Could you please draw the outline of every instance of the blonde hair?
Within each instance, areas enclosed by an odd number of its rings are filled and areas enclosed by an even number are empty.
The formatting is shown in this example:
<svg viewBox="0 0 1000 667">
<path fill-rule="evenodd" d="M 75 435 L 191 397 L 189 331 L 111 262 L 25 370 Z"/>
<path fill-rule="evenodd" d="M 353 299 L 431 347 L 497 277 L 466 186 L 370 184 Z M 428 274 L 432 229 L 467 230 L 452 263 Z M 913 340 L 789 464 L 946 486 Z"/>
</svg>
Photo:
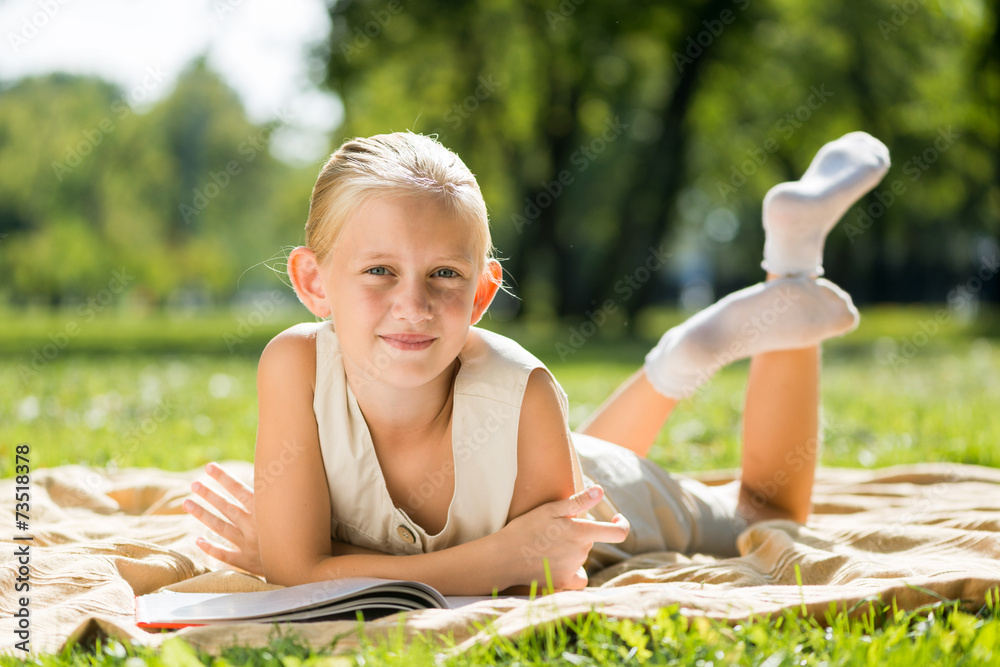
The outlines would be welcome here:
<svg viewBox="0 0 1000 667">
<path fill-rule="evenodd" d="M 382 196 L 408 196 L 431 200 L 441 206 L 447 214 L 469 222 L 480 271 L 494 255 L 485 201 L 473 174 L 457 155 L 432 138 L 407 131 L 349 140 L 334 152 L 321 170 L 313 189 L 305 233 L 305 242 L 322 263 L 334 246 L 344 225 L 359 208 L 372 198 Z"/>
</svg>

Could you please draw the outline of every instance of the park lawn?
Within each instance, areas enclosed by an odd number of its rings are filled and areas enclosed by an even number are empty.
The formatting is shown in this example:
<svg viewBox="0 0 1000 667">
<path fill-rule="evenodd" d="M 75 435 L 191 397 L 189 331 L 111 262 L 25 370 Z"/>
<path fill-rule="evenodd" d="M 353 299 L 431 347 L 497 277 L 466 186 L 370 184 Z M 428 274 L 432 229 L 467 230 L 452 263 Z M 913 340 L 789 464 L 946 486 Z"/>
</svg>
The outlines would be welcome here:
<svg viewBox="0 0 1000 667">
<path fill-rule="evenodd" d="M 12 447 L 21 442 L 31 444 L 33 467 L 78 463 L 107 466 L 153 466 L 182 471 L 219 459 L 252 459 L 256 424 L 256 362 L 265 342 L 296 319 L 275 320 L 238 340 L 237 316 L 136 320 L 94 322 L 49 359 L 38 355 L 52 351 L 50 333 L 66 328 L 59 318 L 17 318 L 5 314 L 0 340 L 0 476 L 11 476 Z M 978 327 L 949 322 L 932 337 L 921 335 L 934 313 L 929 309 L 883 309 L 864 313 L 862 328 L 850 336 L 829 342 L 824 348 L 822 465 L 872 467 L 923 461 L 950 461 L 1000 466 L 1000 413 L 994 407 L 1000 395 L 1000 339 L 982 334 Z M 679 404 L 650 455 L 671 471 L 696 471 L 736 467 L 739 462 L 739 430 L 748 361 L 731 364 L 692 398 Z M 638 367 L 651 342 L 593 337 L 574 349 L 552 343 L 572 340 L 573 325 L 486 325 L 514 336 L 547 364 L 570 396 L 570 424 L 577 425 Z M 671 313 L 648 317 L 645 327 L 665 327 L 678 316 Z"/>
<path fill-rule="evenodd" d="M 73 463 L 113 467 L 152 466 L 183 471 L 213 460 L 252 458 L 256 422 L 255 367 L 259 351 L 269 337 L 295 320 L 276 318 L 252 329 L 240 329 L 237 316 L 216 313 L 208 317 L 93 321 L 57 346 L 66 319 L 55 316 L 9 318 L 0 336 L 0 476 L 11 476 L 14 445 L 29 443 L 33 468 Z M 949 461 L 1000 467 L 1000 410 L 1000 346 L 988 316 L 968 324 L 931 309 L 874 309 L 864 313 L 862 328 L 849 337 L 827 344 L 824 353 L 822 465 L 870 467 L 925 461 Z M 905 614 L 873 607 L 863 620 L 848 621 L 843 613 L 831 615 L 828 629 L 793 615 L 731 627 L 705 621 L 686 621 L 670 608 L 641 624 L 586 618 L 576 625 L 540 628 L 538 634 L 515 642 L 499 639 L 453 661 L 492 664 L 540 664 L 552 660 L 573 664 L 620 664 L 650 660 L 653 664 L 852 664 L 878 657 L 879 664 L 936 664 L 964 659 L 970 664 L 1000 664 L 1000 623 L 995 602 L 977 617 L 956 611 L 944 600 L 933 608 Z M 571 425 L 578 423 L 637 367 L 650 343 L 615 339 L 600 329 L 590 338 L 574 336 L 579 324 L 486 325 L 513 335 L 548 364 L 571 397 Z M 739 362 L 727 368 L 692 399 L 679 404 L 650 456 L 672 471 L 699 471 L 736 467 L 739 462 L 739 429 L 747 362 Z M 272 650 L 228 652 L 214 664 L 427 664 L 445 649 L 438 644 L 372 646 L 343 660 L 307 652 L 288 637 L 276 639 Z M 184 665 L 199 661 L 184 644 L 175 641 L 158 653 L 110 644 L 97 651 L 44 657 L 40 664 Z M 660 330 L 679 317 L 674 313 L 653 313 L 635 323 L 640 334 Z"/>
</svg>

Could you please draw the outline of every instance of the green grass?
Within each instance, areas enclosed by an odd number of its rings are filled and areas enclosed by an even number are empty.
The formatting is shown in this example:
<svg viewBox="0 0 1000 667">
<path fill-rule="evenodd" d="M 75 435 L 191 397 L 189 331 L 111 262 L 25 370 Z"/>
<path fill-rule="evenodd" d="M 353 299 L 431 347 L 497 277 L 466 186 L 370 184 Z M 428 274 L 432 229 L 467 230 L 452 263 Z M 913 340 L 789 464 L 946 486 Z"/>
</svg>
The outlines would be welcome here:
<svg viewBox="0 0 1000 667">
<path fill-rule="evenodd" d="M 697 665 L 740 665 L 773 667 L 797 665 L 869 665 L 909 667 L 929 665 L 1000 665 L 1000 618 L 995 600 L 974 615 L 943 603 L 909 613 L 873 604 L 863 605 L 857 616 L 831 609 L 823 623 L 788 612 L 775 618 L 757 620 L 733 626 L 701 617 L 690 618 L 681 615 L 676 607 L 664 608 L 642 621 L 609 620 L 593 612 L 566 623 L 538 625 L 514 641 L 492 633 L 490 641 L 459 652 L 448 638 L 420 637 L 406 642 L 401 632 L 392 632 L 384 643 L 363 642 L 358 650 L 332 657 L 337 642 L 314 651 L 296 637 L 294 626 L 272 627 L 268 648 L 258 649 L 231 647 L 216 656 L 200 653 L 179 638 L 167 639 L 159 650 L 126 646 L 113 640 L 86 649 L 77 646 L 61 655 L 40 656 L 33 664 L 55 667 L 113 666 L 132 667 L 225 667 L 241 665 L 291 667 L 341 667 L 389 664 L 402 666 L 499 665 Z M 6 656 L 0 658 L 1 665 L 22 664 Z"/>
<path fill-rule="evenodd" d="M 247 312 L 189 316 L 115 314 L 86 322 L 72 311 L 61 314 L 0 312 L 0 476 L 11 476 L 15 445 L 30 443 L 33 468 L 76 463 L 113 467 L 152 466 L 183 471 L 212 460 L 252 457 L 256 424 L 255 369 L 259 352 L 271 335 L 299 319 L 297 313 L 274 314 L 247 328 Z M 820 459 L 824 465 L 866 467 L 926 461 L 954 461 L 1000 467 L 1000 410 L 1000 346 L 996 314 L 989 312 L 968 323 L 934 309 L 881 309 L 864 311 L 862 328 L 847 338 L 829 343 L 824 350 L 824 445 Z M 443 664 L 539 664 L 552 660 L 570 664 L 628 664 L 647 659 L 653 664 L 961 664 L 1000 664 L 1000 626 L 996 605 L 975 617 L 945 605 L 907 614 L 874 607 L 865 620 L 832 614 L 829 629 L 792 615 L 731 627 L 703 620 L 686 620 L 671 609 L 639 624 L 588 618 L 573 624 L 545 627 L 515 643 L 498 638 L 463 655 L 440 659 Z M 573 348 L 573 323 L 534 322 L 526 324 L 484 323 L 516 338 L 548 364 L 571 397 L 571 424 L 578 423 L 637 367 L 656 334 L 681 317 L 672 312 L 648 312 L 626 327 L 611 324 Z M 725 368 L 701 393 L 677 407 L 650 456 L 672 471 L 694 471 L 737 467 L 739 460 L 739 428 L 747 365 L 745 361 Z M 435 641 L 368 646 L 346 658 L 330 659 L 328 652 L 312 653 L 285 637 L 266 650 L 233 650 L 213 660 L 195 656 L 182 642 L 172 642 L 160 652 L 125 648 L 113 642 L 95 650 L 41 657 L 37 665 L 278 664 L 289 667 L 305 664 L 429 664 L 448 650 Z M 621 336 L 624 331 L 637 332 L 637 340 Z"/>
<path fill-rule="evenodd" d="M 215 314 L 199 318 L 109 318 L 91 323 L 42 364 L 35 355 L 53 351 L 52 333 L 66 330 L 66 317 L 3 317 L 11 324 L 0 331 L 0 476 L 10 476 L 12 446 L 23 441 L 32 445 L 33 466 L 54 466 L 69 463 L 120 466 L 156 466 L 179 471 L 224 458 L 251 459 L 256 428 L 256 360 L 264 344 L 273 334 L 297 320 L 292 316 L 276 318 L 256 328 L 229 353 L 225 337 L 236 335 L 240 315 Z M 951 461 L 1000 466 L 1000 411 L 993 409 L 1000 394 L 1000 342 L 982 334 L 981 325 L 950 322 L 909 358 L 893 357 L 933 314 L 934 310 L 884 309 L 865 313 L 862 327 L 846 339 L 833 341 L 824 348 L 824 447 L 821 460 L 824 465 L 874 467 L 906 462 Z M 692 399 L 680 403 L 650 455 L 671 471 L 693 471 L 735 467 L 739 461 L 739 431 L 748 362 L 730 365 Z M 539 324 L 513 326 L 485 323 L 513 336 L 547 363 L 571 397 L 570 424 L 578 424 L 638 367 L 651 341 L 596 336 L 562 360 L 553 342 L 569 340 L 571 325 Z M 674 313 L 653 313 L 637 329 L 659 330 L 678 318 Z M 127 320 L 132 343 L 121 343 Z M 161 351 L 169 343 L 175 351 Z"/>
</svg>

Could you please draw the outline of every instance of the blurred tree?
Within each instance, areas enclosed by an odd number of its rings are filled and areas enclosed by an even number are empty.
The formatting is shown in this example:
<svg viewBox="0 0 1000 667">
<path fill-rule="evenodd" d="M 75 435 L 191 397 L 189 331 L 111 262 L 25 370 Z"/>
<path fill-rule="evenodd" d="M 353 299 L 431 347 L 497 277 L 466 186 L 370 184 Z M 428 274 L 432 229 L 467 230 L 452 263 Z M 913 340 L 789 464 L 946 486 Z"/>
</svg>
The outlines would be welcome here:
<svg viewBox="0 0 1000 667">
<path fill-rule="evenodd" d="M 54 305 L 81 301 L 107 287 L 115 270 L 123 269 L 135 280 L 126 286 L 153 303 L 161 303 L 185 290 L 202 300 L 228 298 L 237 288 L 241 274 L 300 236 L 315 168 L 294 169 L 272 159 L 267 148 L 276 123 L 258 127 L 248 120 L 237 97 L 199 60 L 180 78 L 173 92 L 144 115 L 135 113 L 120 90 L 97 79 L 59 75 L 21 81 L 4 90 L 0 99 L 0 272 L 10 278 L 2 286 L 16 302 L 41 299 Z M 273 279 L 262 270 L 255 281 L 273 287 Z"/>
<path fill-rule="evenodd" d="M 846 217 L 828 244 L 827 272 L 864 300 L 942 298 L 957 279 L 978 267 L 968 248 L 997 233 L 997 67 L 986 51 L 996 25 L 995 9 L 975 1 L 934 6 L 886 1 L 817 7 L 784 0 L 696 0 L 668 5 L 595 3 L 581 0 L 459 3 L 358 0 L 331 4 L 332 32 L 327 50 L 329 86 L 343 97 L 347 114 L 338 139 L 401 129 L 438 134 L 479 176 L 492 216 L 496 243 L 511 259 L 505 264 L 533 308 L 580 316 L 609 298 L 629 313 L 677 288 L 653 278 L 646 269 L 663 263 L 653 250 L 666 240 L 674 255 L 667 260 L 676 282 L 693 272 L 727 290 L 760 277 L 760 202 L 769 186 L 799 177 L 821 144 L 854 129 L 867 130 L 891 146 L 896 164 L 881 186 Z M 887 204 L 895 180 L 908 190 Z"/>
<path fill-rule="evenodd" d="M 746 270 L 758 260 L 763 237 L 759 225 L 761 199 L 774 183 L 799 178 L 822 143 L 855 129 L 866 130 L 890 146 L 894 164 L 882 183 L 844 218 L 827 241 L 826 273 L 864 301 L 940 300 L 980 269 L 982 257 L 1000 231 L 1000 191 L 997 187 L 998 101 L 1000 82 L 992 40 L 997 18 L 988 6 L 974 2 L 941 4 L 882 2 L 860 3 L 850 12 L 834 6 L 806 6 L 786 0 L 774 0 L 763 9 L 748 44 L 725 41 L 719 59 L 712 64 L 692 118 L 692 180 L 686 195 L 692 206 L 680 212 L 682 226 L 699 239 L 702 250 L 714 258 L 721 282 L 730 287 L 745 280 Z M 738 221 L 738 232 L 731 241 L 712 239 L 705 219 L 722 210 Z M 999 294 L 995 280 L 983 293 Z"/>
<path fill-rule="evenodd" d="M 2 271 L 9 289 L 57 303 L 63 294 L 73 293 L 82 284 L 100 281 L 113 260 L 100 239 L 99 216 L 104 204 L 96 186 L 110 166 L 93 154 L 107 153 L 114 127 L 111 107 L 117 91 L 107 83 L 56 74 L 45 79 L 26 80 L 3 92 L 0 107 L 0 232 L 6 236 L 0 242 Z"/>
<path fill-rule="evenodd" d="M 642 305 L 651 276 L 647 266 L 662 266 L 660 246 L 669 209 L 684 180 L 684 120 L 711 51 L 695 43 L 690 56 L 673 54 L 669 45 L 702 31 L 741 33 L 747 24 L 729 0 L 663 6 L 566 2 L 524 2 L 386 4 L 379 1 L 338 3 L 331 8 L 333 31 L 329 53 L 329 83 L 346 101 L 345 137 L 405 128 L 439 134 L 442 141 L 459 152 L 477 174 L 492 209 L 497 246 L 511 255 L 506 267 L 535 306 L 551 303 L 556 315 L 581 314 L 600 296 L 615 298 L 630 313 Z"/>
<path fill-rule="evenodd" d="M 721 293 L 760 278 L 760 202 L 771 185 L 799 177 L 821 144 L 854 129 L 867 130 L 890 146 L 895 164 L 883 183 L 846 216 L 827 242 L 826 272 L 862 301 L 940 300 L 969 284 L 977 298 L 1000 298 L 994 263 L 1000 226 L 1000 77 L 996 5 L 970 0 L 937 3 L 889 0 L 818 6 L 783 0 L 686 0 L 668 5 L 646 1 L 626 5 L 578 0 L 485 0 L 475 3 L 350 0 L 330 3 L 331 37 L 315 54 L 325 63 L 326 84 L 343 98 L 347 115 L 334 140 L 404 129 L 436 135 L 462 156 L 479 178 L 493 220 L 494 240 L 528 313 L 577 316 L 613 309 L 629 317 L 644 305 L 675 298 L 684 286 L 709 284 Z M 160 304 L 185 291 L 221 301 L 248 284 L 275 284 L 267 269 L 242 274 L 300 239 L 316 167 L 293 168 L 271 158 L 268 148 L 275 125 L 251 124 L 234 94 L 199 59 L 180 78 L 172 93 L 145 113 L 136 113 L 121 90 L 95 79 L 61 75 L 21 80 L 0 91 L 0 296 L 53 303 L 84 300 L 110 283 L 112 267 L 133 273 L 135 291 Z M 519 308 L 516 301 L 500 301 L 498 310 Z"/>
</svg>

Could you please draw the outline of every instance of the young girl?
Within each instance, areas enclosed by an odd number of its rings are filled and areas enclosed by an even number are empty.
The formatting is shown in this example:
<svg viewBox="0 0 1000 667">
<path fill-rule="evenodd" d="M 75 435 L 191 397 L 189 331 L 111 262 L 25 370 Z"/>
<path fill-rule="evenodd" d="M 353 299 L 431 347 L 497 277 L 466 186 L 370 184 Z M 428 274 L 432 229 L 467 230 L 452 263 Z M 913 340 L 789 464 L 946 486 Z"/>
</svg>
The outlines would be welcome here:
<svg viewBox="0 0 1000 667">
<path fill-rule="evenodd" d="M 751 522 L 774 518 L 807 520 L 818 444 L 819 343 L 854 329 L 859 317 L 848 295 L 821 277 L 824 238 L 850 205 L 879 182 L 890 164 L 886 146 L 857 131 L 822 147 L 801 180 L 774 187 L 764 200 L 766 282 L 735 292 L 666 333 L 638 371 L 575 433 L 568 431 L 566 395 L 542 363 L 513 341 L 476 327 L 501 285 L 501 268 L 493 257 L 486 208 L 474 177 L 458 157 L 432 139 L 407 132 L 347 141 L 328 161 L 315 184 L 306 230 L 306 245 L 291 252 L 287 270 L 298 298 L 321 322 L 296 325 L 275 337 L 262 352 L 258 372 L 259 415 L 253 492 L 212 464 L 207 470 L 243 504 L 240 508 L 196 482 L 192 487 L 230 521 L 220 520 L 190 500 L 184 508 L 236 547 L 231 551 L 198 541 L 208 554 L 284 585 L 355 576 L 420 580 L 452 595 L 485 594 L 546 582 L 546 563 L 555 589 L 582 589 L 591 572 L 638 553 L 668 550 L 736 555 L 736 537 Z M 644 457 L 678 401 L 691 395 L 725 363 L 752 356 L 745 406 L 741 479 L 729 486 L 713 487 L 670 475 Z"/>
</svg>

